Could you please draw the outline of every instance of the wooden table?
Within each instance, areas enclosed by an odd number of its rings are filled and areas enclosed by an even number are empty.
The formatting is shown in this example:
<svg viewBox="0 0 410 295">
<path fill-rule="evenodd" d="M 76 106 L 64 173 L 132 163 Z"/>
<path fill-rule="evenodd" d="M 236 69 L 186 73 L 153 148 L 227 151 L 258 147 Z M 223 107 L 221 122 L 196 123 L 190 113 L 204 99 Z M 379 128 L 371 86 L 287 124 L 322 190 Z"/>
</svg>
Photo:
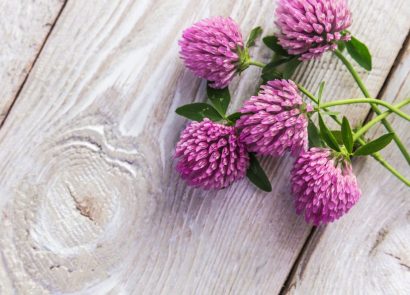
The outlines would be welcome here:
<svg viewBox="0 0 410 295">
<path fill-rule="evenodd" d="M 410 294 L 410 190 L 371 159 L 354 161 L 363 195 L 360 201 L 349 214 L 334 224 L 314 228 L 295 214 L 289 190 L 288 175 L 292 162 L 290 157 L 262 160 L 273 186 L 272 193 L 262 193 L 244 180 L 220 192 L 205 192 L 187 187 L 175 172 L 172 158 L 174 146 L 186 121 L 174 113 L 175 107 L 194 101 L 205 101 L 205 83 L 185 70 L 178 56 L 177 42 L 183 29 L 201 18 L 217 15 L 231 16 L 240 24 L 245 36 L 258 24 L 265 28 L 265 35 L 273 32 L 275 1 L 159 0 L 17 0 L 0 0 L 0 75 L 1 79 L 0 120 L 0 195 L 1 222 L 0 239 L 0 294 L 334 294 Z M 410 96 L 410 48 L 408 38 L 410 23 L 410 0 L 350 0 L 354 21 L 351 31 L 368 45 L 375 59 L 372 73 L 360 72 L 373 95 L 391 102 Z M 326 80 L 325 96 L 327 100 L 362 96 L 342 64 L 328 53 L 323 59 L 302 64 L 293 78 L 315 92 L 320 81 Z M 230 86 L 236 108 L 254 92 L 261 69 L 253 68 L 248 70 Z M 393 144 L 382 153 L 409 178 L 410 169 Z M 367 105 L 338 109 L 359 125 L 370 112 Z M 394 115 L 389 118 L 408 148 L 410 144 L 409 126 Z M 259 43 L 251 52 L 259 59 L 267 62 L 271 53 Z M 384 130 L 380 128 L 373 132 L 381 134 Z"/>
</svg>

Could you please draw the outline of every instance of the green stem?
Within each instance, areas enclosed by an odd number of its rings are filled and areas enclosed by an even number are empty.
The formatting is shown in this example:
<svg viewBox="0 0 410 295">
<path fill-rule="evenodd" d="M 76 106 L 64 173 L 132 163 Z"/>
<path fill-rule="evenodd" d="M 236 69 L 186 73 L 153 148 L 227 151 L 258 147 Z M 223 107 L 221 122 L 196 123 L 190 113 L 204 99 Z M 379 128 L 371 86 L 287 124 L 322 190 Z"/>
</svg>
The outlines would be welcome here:
<svg viewBox="0 0 410 295">
<path fill-rule="evenodd" d="M 266 66 L 267 65 L 263 63 L 255 60 L 250 60 L 249 63 L 249 65 L 252 65 L 262 68 Z"/>
<path fill-rule="evenodd" d="M 380 153 L 375 153 L 371 155 L 371 156 L 383 166 L 400 180 L 408 186 L 410 186 L 410 181 L 408 180 L 402 175 L 383 158 Z M 305 88 L 302 86 L 298 84 L 297 87 L 298 85 L 299 90 L 315 103 L 318 104 L 319 100 L 311 93 Z M 334 115 L 329 116 L 339 125 L 343 124 L 342 123 L 338 117 Z M 360 145 L 365 145 L 366 141 L 362 138 L 358 138 L 357 140 Z M 327 111 L 327 108 L 321 108 L 322 110 Z"/>
<path fill-rule="evenodd" d="M 410 121 L 410 115 L 407 114 L 401 111 L 394 106 L 384 101 L 376 99 L 368 98 L 351 98 L 353 99 L 349 99 L 333 101 L 321 104 L 319 108 L 326 108 L 334 106 L 362 103 L 369 103 L 377 105 L 381 105 L 389 109 L 390 111 L 395 113 L 405 119 L 409 121 Z M 410 103 L 410 99 L 404 100 L 405 104 L 406 104 Z M 384 118 L 381 119 L 384 120 Z"/>
<path fill-rule="evenodd" d="M 342 52 L 337 49 L 334 52 L 334 53 L 343 63 L 349 71 L 358 85 L 362 92 L 367 98 L 371 98 L 372 97 L 361 79 L 357 72 L 354 68 L 353 66 L 343 54 Z"/>
<path fill-rule="evenodd" d="M 407 179 L 402 175 L 393 167 L 385 160 L 383 158 L 380 154 L 381 153 L 375 153 L 371 155 L 373 156 L 372 157 L 388 170 L 399 179 L 408 186 L 410 187 L 410 181 Z M 363 145 L 363 144 L 367 143 L 362 139 L 359 139 L 358 142 Z"/>
<path fill-rule="evenodd" d="M 362 127 L 354 134 L 353 139 L 355 141 L 359 138 L 373 126 L 385 118 L 390 114 L 393 112 L 389 110 L 374 118 Z M 401 108 L 410 103 L 410 99 L 407 99 L 394 106 L 396 108 Z"/>
<path fill-rule="evenodd" d="M 349 71 L 358 85 L 362 92 L 367 98 L 371 98 L 371 96 L 369 92 L 358 74 L 352 65 L 343 54 L 342 52 L 337 49 L 333 52 L 343 63 Z M 382 123 L 389 132 L 394 133 L 394 138 L 393 138 L 409 165 L 410 165 L 410 155 L 404 145 L 395 133 L 394 130 L 391 125 L 387 120 L 383 119 Z M 372 104 L 372 108 L 374 112 L 378 115 L 382 114 L 381 113 L 377 106 L 373 105 Z"/>
<path fill-rule="evenodd" d="M 316 104 L 318 105 L 319 104 L 319 100 L 314 95 L 301 85 L 297 84 L 298 87 L 300 91 L 304 94 Z M 330 115 L 330 116 L 337 124 L 341 125 L 342 123 L 338 118 L 336 115 Z M 325 107 L 323 108 L 321 107 L 322 110 L 327 111 L 329 110 Z"/>
<path fill-rule="evenodd" d="M 302 85 L 298 84 L 297 85 L 300 91 L 313 101 L 316 104 L 320 103 L 319 102 L 319 100 L 311 93 L 305 88 Z"/>
</svg>

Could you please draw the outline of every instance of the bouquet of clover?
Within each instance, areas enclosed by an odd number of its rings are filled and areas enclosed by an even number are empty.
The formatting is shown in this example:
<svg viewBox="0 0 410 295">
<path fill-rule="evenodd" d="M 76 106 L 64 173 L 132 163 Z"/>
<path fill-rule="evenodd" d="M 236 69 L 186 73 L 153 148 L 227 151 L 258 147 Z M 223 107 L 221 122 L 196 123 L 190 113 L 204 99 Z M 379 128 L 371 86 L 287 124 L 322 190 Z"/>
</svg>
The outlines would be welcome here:
<svg viewBox="0 0 410 295">
<path fill-rule="evenodd" d="M 370 72 L 372 65 L 371 56 L 366 46 L 347 30 L 351 23 L 351 14 L 344 0 L 279 0 L 275 19 L 280 32 L 276 35 L 264 37 L 262 42 L 274 52 L 271 63 L 265 64 L 251 59 L 249 50 L 263 31 L 260 27 L 253 29 L 245 45 L 238 26 L 231 18 L 217 17 L 202 20 L 184 31 L 180 42 L 180 54 L 187 68 L 201 78 L 208 80 L 207 93 L 210 103 L 193 103 L 177 108 L 176 113 L 194 121 L 184 129 L 176 146 L 177 171 L 189 185 L 205 189 L 223 189 L 245 176 L 262 190 L 271 191 L 271 185 L 255 155 L 280 157 L 288 152 L 296 158 L 290 176 L 291 186 L 297 213 L 305 215 L 306 221 L 318 225 L 334 221 L 347 212 L 358 200 L 361 194 L 356 178 L 352 171 L 351 158 L 358 156 L 371 156 L 403 182 L 410 186 L 410 181 L 393 168 L 378 152 L 394 140 L 410 165 L 410 155 L 386 119 L 392 112 L 410 122 L 410 116 L 399 109 L 410 102 L 410 98 L 394 106 L 382 101 L 372 98 L 353 66 L 345 56 L 345 51 L 362 67 Z M 324 81 L 320 85 L 318 95 L 314 95 L 301 85 L 289 79 L 301 62 L 321 57 L 328 50 L 342 61 L 357 83 L 365 97 L 321 103 Z M 261 84 L 258 94 L 245 101 L 239 112 L 228 115 L 226 111 L 230 102 L 228 86 L 231 80 L 250 66 L 262 67 Z M 334 106 L 369 103 L 377 116 L 358 129 L 352 129 L 347 117 L 340 118 L 328 109 Z M 371 141 L 365 140 L 363 136 L 373 126 L 379 122 L 383 124 L 387 131 L 385 135 Z M 330 130 L 325 123 L 324 116 L 328 116 L 342 127 L 338 130 Z M 303 100 L 302 94 L 308 98 L 309 102 Z"/>
</svg>

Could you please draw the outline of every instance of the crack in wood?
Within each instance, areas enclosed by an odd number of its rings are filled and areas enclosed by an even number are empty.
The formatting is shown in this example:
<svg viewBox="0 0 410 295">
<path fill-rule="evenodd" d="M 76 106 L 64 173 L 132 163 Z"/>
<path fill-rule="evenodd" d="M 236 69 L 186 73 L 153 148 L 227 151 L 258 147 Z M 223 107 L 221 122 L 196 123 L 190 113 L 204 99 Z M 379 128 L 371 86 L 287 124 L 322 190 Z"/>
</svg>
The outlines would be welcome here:
<svg viewBox="0 0 410 295">
<path fill-rule="evenodd" d="M 93 216 L 93 212 L 92 205 L 89 199 L 85 198 L 84 200 L 80 201 L 75 195 L 67 181 L 66 183 L 66 187 L 69 194 L 75 203 L 76 209 L 81 215 L 87 218 L 91 221 L 95 223 L 95 220 Z"/>
<path fill-rule="evenodd" d="M 5 112 L 3 120 L 0 123 L 0 129 L 2 128 L 5 123 L 24 87 L 31 73 L 45 46 L 54 28 L 64 9 L 68 1 L 69 0 L 63 0 L 63 3 L 56 17 L 50 26 L 50 28 L 46 35 L 46 36 L 43 41 L 39 50 L 30 66 L 28 67 L 26 77 L 25 75 L 24 79 L 21 84 L 18 88 L 16 93 L 10 105 L 6 111 Z"/>
<path fill-rule="evenodd" d="M 306 250 L 307 252 L 307 247 L 309 247 L 310 241 L 317 230 L 317 228 L 313 226 L 296 258 L 295 262 L 293 264 L 283 285 L 281 291 L 280 289 L 279 295 L 283 295 L 287 293 L 291 289 L 295 286 L 296 282 L 292 283 L 293 279 L 296 274 L 298 268 L 305 253 Z M 304 265 L 302 270 L 300 274 L 299 275 L 300 279 L 303 275 L 303 272 L 307 264 L 307 262 L 305 258 L 304 261 Z"/>
<path fill-rule="evenodd" d="M 382 228 L 378 233 L 375 241 L 369 252 L 369 256 L 371 256 L 375 254 L 375 251 L 378 246 L 384 241 L 389 232 L 387 229 Z"/>
<path fill-rule="evenodd" d="M 400 62 L 406 51 L 406 48 L 409 46 L 410 42 L 410 32 L 409 32 L 406 37 L 398 54 L 391 68 L 390 69 L 388 74 L 380 90 L 376 96 L 376 98 L 377 98 L 381 99 L 386 91 L 387 87 L 391 81 L 393 74 L 400 63 Z M 371 120 L 374 114 L 374 112 L 372 108 L 370 108 L 364 120 L 362 125 L 366 124 L 367 122 Z M 400 88 L 397 92 L 400 93 L 401 87 L 403 87 L 404 83 L 403 83 Z M 403 81 L 405 81 L 404 78 Z"/>
<path fill-rule="evenodd" d="M 410 266 L 407 264 L 403 262 L 402 263 L 402 258 L 393 254 L 388 252 L 383 252 L 387 255 L 393 258 L 398 261 L 399 261 L 399 265 L 403 266 L 405 268 L 409 271 L 410 271 Z"/>
</svg>

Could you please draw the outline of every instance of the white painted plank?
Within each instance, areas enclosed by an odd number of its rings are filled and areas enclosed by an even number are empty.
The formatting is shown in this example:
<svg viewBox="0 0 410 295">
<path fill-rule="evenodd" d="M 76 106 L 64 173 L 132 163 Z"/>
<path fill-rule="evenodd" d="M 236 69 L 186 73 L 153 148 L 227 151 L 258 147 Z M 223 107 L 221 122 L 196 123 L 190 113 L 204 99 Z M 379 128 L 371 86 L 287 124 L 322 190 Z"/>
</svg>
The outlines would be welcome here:
<svg viewBox="0 0 410 295">
<path fill-rule="evenodd" d="M 0 38 L 1 42 L 0 51 L 0 92 L 1 96 L 0 101 L 0 125 L 7 113 L 21 85 L 32 67 L 32 65 L 43 43 L 63 4 L 62 0 L 46 0 L 40 1 L 22 0 L 16 1 L 0 0 Z"/>
<path fill-rule="evenodd" d="M 410 239 L 410 226 L 409 222 L 410 204 L 409 199 L 410 195 L 409 188 L 395 178 L 372 159 L 356 161 L 356 170 L 359 174 L 359 181 L 363 194 L 361 199 L 348 215 L 338 223 L 319 230 L 314 236 L 312 241 L 303 257 L 290 286 L 288 294 L 410 294 L 410 255 L 409 251 Z M 410 44 L 406 50 L 387 87 L 383 94 L 383 98 L 396 103 L 410 96 Z M 401 155 L 395 145 L 393 143 L 381 153 L 408 178 L 410 178 L 410 168 Z M 395 116 L 390 116 L 389 119 L 396 131 L 402 138 L 406 146 L 410 148 L 409 122 Z M 382 127 L 376 129 L 368 135 L 373 138 L 385 133 Z M 410 105 L 402 109 L 409 113 Z"/>
<path fill-rule="evenodd" d="M 174 114 L 175 108 L 192 100 L 204 100 L 204 84 L 184 70 L 177 53 L 177 41 L 183 29 L 195 21 L 211 15 L 230 15 L 239 22 L 246 33 L 254 26 L 262 25 L 272 32 L 274 1 L 98 1 L 69 1 L 14 107 L 0 132 L 0 189 L 3 227 L 0 236 L 3 269 L 0 286 L 8 292 L 40 294 L 59 293 L 102 294 L 271 294 L 279 291 L 310 229 L 294 212 L 288 186 L 289 158 L 264 161 L 275 190 L 269 194 L 260 193 L 244 180 L 224 191 L 208 193 L 186 187 L 173 170 L 172 156 L 174 145 L 185 122 Z M 378 92 L 407 33 L 410 22 L 406 17 L 407 1 L 397 1 L 395 6 L 374 0 L 366 2 L 352 0 L 352 7 L 357 19 L 353 30 L 364 36 L 375 53 L 375 71 L 367 77 L 372 93 Z M 339 63 L 327 57 L 303 67 L 298 75 L 309 89 L 324 79 L 328 81 L 327 95 L 340 97 L 353 92 L 352 82 Z M 257 81 L 259 69 L 251 69 L 231 86 L 236 105 L 254 91 L 251 84 Z M 391 46 L 388 51 L 378 50 L 381 45 L 376 36 L 393 26 L 396 33 L 387 36 Z M 268 51 L 257 47 L 256 54 L 268 60 Z"/>
</svg>

